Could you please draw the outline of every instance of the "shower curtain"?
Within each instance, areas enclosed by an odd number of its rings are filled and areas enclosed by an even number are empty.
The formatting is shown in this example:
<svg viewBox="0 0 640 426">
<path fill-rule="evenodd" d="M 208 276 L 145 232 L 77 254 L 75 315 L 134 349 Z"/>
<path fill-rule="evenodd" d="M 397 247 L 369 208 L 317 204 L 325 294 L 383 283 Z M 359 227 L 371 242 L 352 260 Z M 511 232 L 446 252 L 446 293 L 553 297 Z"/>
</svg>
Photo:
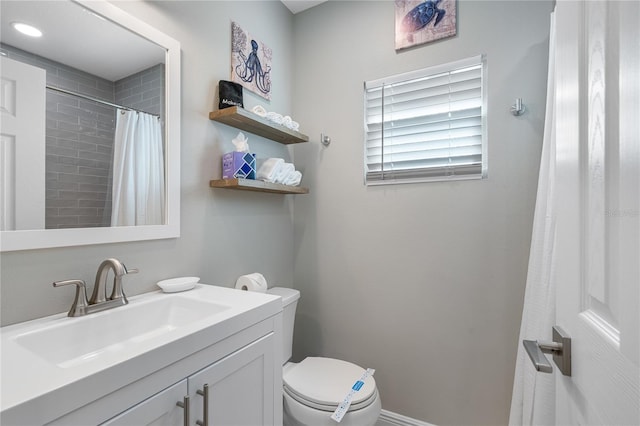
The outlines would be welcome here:
<svg viewBox="0 0 640 426">
<path fill-rule="evenodd" d="M 554 195 L 555 161 L 554 71 L 555 61 L 555 16 L 552 11 L 550 28 L 549 49 L 548 82 L 543 146 L 540 167 L 529 262 L 522 319 L 518 344 L 518 349 L 509 423 L 511 425 L 555 425 L 555 380 L 552 374 L 537 373 L 522 344 L 522 340 L 544 340 L 551 341 L 551 331 L 555 321 L 555 289 L 551 281 L 553 262 L 555 223 L 555 202 Z"/>
<path fill-rule="evenodd" d="M 114 155 L 111 226 L 152 225 L 164 224 L 164 204 L 165 190 L 164 161 L 161 128 L 158 118 L 149 114 L 133 111 L 117 109 L 116 131 L 114 145 Z"/>
</svg>

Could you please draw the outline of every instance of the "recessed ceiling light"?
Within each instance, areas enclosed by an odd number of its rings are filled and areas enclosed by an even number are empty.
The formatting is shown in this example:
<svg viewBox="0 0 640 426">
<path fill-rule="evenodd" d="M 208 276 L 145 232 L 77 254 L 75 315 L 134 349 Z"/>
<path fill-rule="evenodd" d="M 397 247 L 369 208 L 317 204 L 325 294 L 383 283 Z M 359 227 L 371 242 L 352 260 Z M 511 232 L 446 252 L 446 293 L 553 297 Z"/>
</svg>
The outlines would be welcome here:
<svg viewBox="0 0 640 426">
<path fill-rule="evenodd" d="M 40 37 L 42 36 L 42 32 L 37 28 L 27 24 L 19 22 L 13 22 L 12 25 L 16 30 L 23 34 L 33 37 Z"/>
</svg>

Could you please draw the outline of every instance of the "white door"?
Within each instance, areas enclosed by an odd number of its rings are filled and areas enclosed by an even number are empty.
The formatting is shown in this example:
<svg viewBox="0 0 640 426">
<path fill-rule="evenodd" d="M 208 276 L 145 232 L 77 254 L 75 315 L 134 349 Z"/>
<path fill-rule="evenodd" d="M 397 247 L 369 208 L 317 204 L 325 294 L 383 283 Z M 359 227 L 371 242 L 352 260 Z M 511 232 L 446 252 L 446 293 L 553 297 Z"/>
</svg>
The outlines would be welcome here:
<svg viewBox="0 0 640 426">
<path fill-rule="evenodd" d="M 556 166 L 558 205 L 556 236 L 555 283 L 557 290 L 556 321 L 572 339 L 572 376 L 565 377 L 556 370 L 556 424 L 640 425 L 640 417 L 640 150 L 640 1 L 558 1 L 556 6 L 557 33 L 556 103 L 557 143 Z"/>
<path fill-rule="evenodd" d="M 45 94 L 46 74 L 45 70 L 0 56 L 1 77 L 0 82 L 0 230 L 21 230 L 44 229 L 45 225 Z"/>
</svg>

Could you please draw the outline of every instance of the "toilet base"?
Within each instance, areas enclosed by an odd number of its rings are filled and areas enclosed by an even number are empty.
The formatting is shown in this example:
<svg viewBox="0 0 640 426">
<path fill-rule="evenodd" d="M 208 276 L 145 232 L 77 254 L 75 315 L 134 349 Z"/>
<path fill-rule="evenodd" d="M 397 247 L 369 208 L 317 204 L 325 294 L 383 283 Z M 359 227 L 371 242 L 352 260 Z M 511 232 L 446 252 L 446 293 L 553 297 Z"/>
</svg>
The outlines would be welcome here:
<svg viewBox="0 0 640 426">
<path fill-rule="evenodd" d="M 374 426 L 381 412 L 381 401 L 376 389 L 376 396 L 374 400 L 370 405 L 358 410 L 350 411 L 345 415 L 339 424 L 330 418 L 333 412 L 324 411 L 308 407 L 295 400 L 285 392 L 283 392 L 283 426 Z"/>
</svg>

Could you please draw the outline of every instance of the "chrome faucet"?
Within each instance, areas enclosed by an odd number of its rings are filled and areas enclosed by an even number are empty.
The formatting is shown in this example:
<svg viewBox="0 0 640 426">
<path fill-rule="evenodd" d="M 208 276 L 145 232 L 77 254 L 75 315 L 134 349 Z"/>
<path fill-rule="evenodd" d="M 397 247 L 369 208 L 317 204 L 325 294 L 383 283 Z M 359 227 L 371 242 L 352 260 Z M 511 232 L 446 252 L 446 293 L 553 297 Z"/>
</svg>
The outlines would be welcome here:
<svg viewBox="0 0 640 426">
<path fill-rule="evenodd" d="M 123 291 L 122 284 L 122 277 L 128 274 L 137 273 L 138 269 L 127 269 L 125 265 L 115 258 L 109 258 L 102 262 L 98 268 L 95 282 L 91 298 L 87 300 L 86 291 L 86 283 L 82 280 L 74 280 L 58 281 L 53 283 L 54 287 L 72 285 L 76 285 L 76 293 L 74 301 L 71 308 L 68 313 L 69 317 L 81 316 L 113 308 L 119 306 L 126 305 L 128 301 Z M 107 287 L 106 282 L 109 271 L 113 271 L 114 275 L 113 285 L 111 295 L 107 298 Z"/>
<path fill-rule="evenodd" d="M 125 274 L 138 272 L 135 270 L 128 271 L 124 264 L 114 258 L 110 258 L 103 261 L 98 268 L 92 295 L 89 300 L 89 304 L 92 305 L 105 302 L 108 300 L 122 300 L 124 305 L 128 303 L 125 295 L 122 290 L 122 278 Z M 107 276 L 110 270 L 112 270 L 114 274 L 114 278 L 112 292 L 111 296 L 107 298 L 107 290 L 106 282 Z"/>
</svg>

